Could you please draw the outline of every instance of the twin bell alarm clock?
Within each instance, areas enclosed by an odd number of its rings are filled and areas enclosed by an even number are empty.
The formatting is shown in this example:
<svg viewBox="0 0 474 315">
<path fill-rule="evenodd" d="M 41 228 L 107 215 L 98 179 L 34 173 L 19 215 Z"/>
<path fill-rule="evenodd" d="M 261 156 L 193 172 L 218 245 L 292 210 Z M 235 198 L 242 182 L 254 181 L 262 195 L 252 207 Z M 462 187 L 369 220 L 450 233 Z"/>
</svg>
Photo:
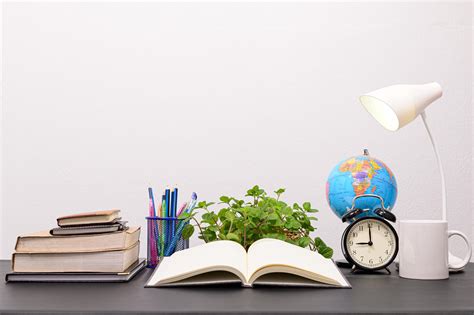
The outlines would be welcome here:
<svg viewBox="0 0 474 315">
<path fill-rule="evenodd" d="M 398 236 L 391 223 L 396 221 L 396 217 L 391 211 L 395 203 L 397 195 L 397 186 L 395 178 L 390 169 L 380 160 L 370 157 L 368 151 L 364 150 L 364 155 L 352 157 L 341 162 L 334 168 L 329 176 L 326 186 L 326 194 L 328 202 L 332 210 L 342 221 L 350 223 L 342 235 L 341 244 L 343 254 L 353 271 L 361 271 L 370 272 L 384 269 L 390 272 L 387 268 L 394 260 L 398 252 Z"/>
</svg>

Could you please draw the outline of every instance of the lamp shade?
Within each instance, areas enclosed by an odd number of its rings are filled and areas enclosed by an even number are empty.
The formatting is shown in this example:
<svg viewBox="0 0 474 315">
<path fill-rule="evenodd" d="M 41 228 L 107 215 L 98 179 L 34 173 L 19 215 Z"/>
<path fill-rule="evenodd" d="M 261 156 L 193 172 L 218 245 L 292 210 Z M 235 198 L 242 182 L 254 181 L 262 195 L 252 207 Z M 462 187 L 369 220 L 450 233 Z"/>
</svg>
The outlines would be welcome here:
<svg viewBox="0 0 474 315">
<path fill-rule="evenodd" d="M 423 112 L 426 107 L 442 96 L 442 87 L 436 82 L 418 85 L 394 85 L 382 88 L 360 96 L 359 100 L 366 109 L 382 126 L 391 131 L 395 131 L 409 123 L 416 118 L 419 114 Z"/>
</svg>

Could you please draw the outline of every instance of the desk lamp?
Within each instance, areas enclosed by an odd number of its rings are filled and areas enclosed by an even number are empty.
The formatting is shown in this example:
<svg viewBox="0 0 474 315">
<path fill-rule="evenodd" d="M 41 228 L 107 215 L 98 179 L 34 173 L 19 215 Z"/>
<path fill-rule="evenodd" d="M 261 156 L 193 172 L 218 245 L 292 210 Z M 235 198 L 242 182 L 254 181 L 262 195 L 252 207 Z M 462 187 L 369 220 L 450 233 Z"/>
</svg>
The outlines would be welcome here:
<svg viewBox="0 0 474 315">
<path fill-rule="evenodd" d="M 396 131 L 414 120 L 417 116 L 421 116 L 422 120 L 431 142 L 436 157 L 441 179 L 442 205 L 442 220 L 447 222 L 447 204 L 445 178 L 439 153 L 434 139 L 428 125 L 425 110 L 429 105 L 442 96 L 442 87 L 436 82 L 417 85 L 394 85 L 382 88 L 363 95 L 359 99 L 361 103 L 365 108 L 382 126 L 391 131 Z M 449 253 L 449 261 L 461 263 L 461 259 Z"/>
<path fill-rule="evenodd" d="M 425 110 L 430 104 L 442 96 L 442 89 L 439 83 L 434 82 L 432 83 L 417 85 L 394 85 L 382 88 L 360 96 L 359 100 L 364 107 L 382 126 L 391 131 L 396 131 L 414 120 L 417 116 L 421 116 L 435 153 L 441 178 L 442 202 L 442 220 L 447 221 L 447 207 L 445 178 L 439 153 L 434 139 L 430 131 L 427 121 Z"/>
</svg>

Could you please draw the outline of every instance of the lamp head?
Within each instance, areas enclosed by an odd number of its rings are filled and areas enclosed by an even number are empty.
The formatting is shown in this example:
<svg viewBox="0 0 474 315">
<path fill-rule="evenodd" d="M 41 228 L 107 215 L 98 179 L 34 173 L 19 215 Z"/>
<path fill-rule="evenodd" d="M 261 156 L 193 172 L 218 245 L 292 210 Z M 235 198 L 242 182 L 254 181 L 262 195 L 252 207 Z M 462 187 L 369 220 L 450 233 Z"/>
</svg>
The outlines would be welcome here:
<svg viewBox="0 0 474 315">
<path fill-rule="evenodd" d="M 409 123 L 416 118 L 419 114 L 423 112 L 426 107 L 442 96 L 442 87 L 436 82 L 418 85 L 394 85 L 379 89 L 369 93 L 362 95 L 359 99 L 361 103 L 366 109 L 382 126 L 391 131 L 395 131 Z"/>
</svg>

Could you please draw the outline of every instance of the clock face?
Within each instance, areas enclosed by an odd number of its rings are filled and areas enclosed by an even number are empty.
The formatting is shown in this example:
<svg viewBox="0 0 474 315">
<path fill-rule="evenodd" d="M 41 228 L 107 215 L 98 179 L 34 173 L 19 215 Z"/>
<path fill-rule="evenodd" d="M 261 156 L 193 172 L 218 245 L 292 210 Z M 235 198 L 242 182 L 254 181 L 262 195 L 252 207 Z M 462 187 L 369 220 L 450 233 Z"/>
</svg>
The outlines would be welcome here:
<svg viewBox="0 0 474 315">
<path fill-rule="evenodd" d="M 397 254 L 398 250 L 398 238 L 396 232 L 390 224 L 383 220 L 376 218 L 363 218 L 353 223 L 346 229 L 343 240 L 343 249 L 348 260 L 357 266 L 363 269 L 374 270 L 384 268 L 392 262 Z"/>
</svg>

